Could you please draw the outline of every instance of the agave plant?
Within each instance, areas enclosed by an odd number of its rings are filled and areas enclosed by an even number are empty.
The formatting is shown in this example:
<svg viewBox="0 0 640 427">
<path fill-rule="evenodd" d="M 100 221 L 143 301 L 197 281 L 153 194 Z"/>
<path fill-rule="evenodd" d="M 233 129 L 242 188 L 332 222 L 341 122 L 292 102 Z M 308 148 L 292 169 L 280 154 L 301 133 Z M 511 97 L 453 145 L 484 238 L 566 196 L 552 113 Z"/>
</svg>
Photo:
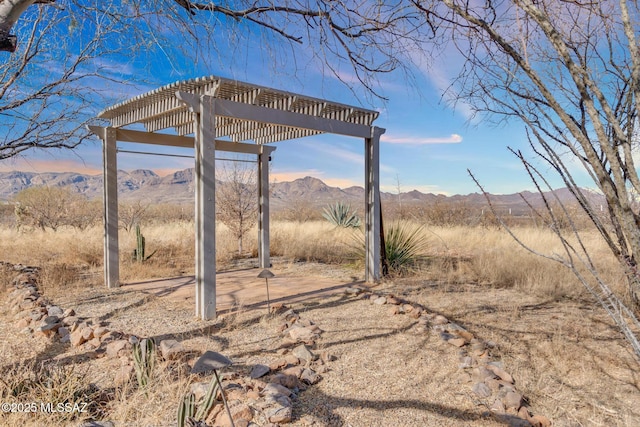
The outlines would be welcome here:
<svg viewBox="0 0 640 427">
<path fill-rule="evenodd" d="M 342 202 L 338 202 L 334 205 L 329 205 L 323 209 L 323 217 L 329 221 L 329 222 L 338 227 L 351 228 L 359 228 L 361 224 L 361 221 L 356 212 L 351 210 L 351 206 Z"/>
</svg>

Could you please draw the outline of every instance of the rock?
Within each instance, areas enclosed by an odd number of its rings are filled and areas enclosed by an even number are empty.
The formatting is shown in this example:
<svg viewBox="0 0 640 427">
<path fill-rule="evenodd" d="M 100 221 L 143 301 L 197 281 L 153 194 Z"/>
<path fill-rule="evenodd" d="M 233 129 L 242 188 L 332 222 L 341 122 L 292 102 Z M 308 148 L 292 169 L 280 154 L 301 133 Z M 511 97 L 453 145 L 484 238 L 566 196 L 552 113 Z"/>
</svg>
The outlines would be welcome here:
<svg viewBox="0 0 640 427">
<path fill-rule="evenodd" d="M 300 359 L 294 355 L 292 354 L 287 354 L 284 359 L 288 363 L 286 364 L 295 365 L 300 364 Z"/>
<path fill-rule="evenodd" d="M 54 334 L 62 325 L 59 323 L 44 323 L 44 322 L 36 329 L 39 331 L 48 334 Z"/>
<path fill-rule="evenodd" d="M 458 338 L 451 338 L 447 340 L 448 343 L 453 345 L 457 347 L 461 347 L 465 345 L 466 343 L 465 339 L 460 337 L 456 337 Z"/>
<path fill-rule="evenodd" d="M 69 308 L 63 312 L 62 318 L 63 317 L 67 318 L 65 317 L 75 316 L 76 314 L 74 310 L 75 309 Z"/>
<path fill-rule="evenodd" d="M 301 366 L 293 366 L 291 367 L 281 371 L 282 374 L 296 376 L 294 377 L 300 378 L 305 368 Z"/>
<path fill-rule="evenodd" d="M 299 377 L 302 381 L 306 383 L 311 385 L 315 384 L 319 382 L 321 378 L 317 373 L 310 369 L 306 368 L 305 368 Z"/>
<path fill-rule="evenodd" d="M 86 340 L 83 336 L 82 331 L 81 329 L 77 329 L 71 333 L 70 336 L 70 342 L 72 346 L 77 347 L 83 344 Z"/>
<path fill-rule="evenodd" d="M 410 317 L 413 319 L 419 319 L 422 314 L 422 308 L 418 307 L 414 307 L 412 311 L 411 309 L 411 313 L 409 313 L 409 317 Z"/>
<path fill-rule="evenodd" d="M 281 385 L 290 389 L 295 389 L 298 385 L 298 377 L 294 375 L 289 375 L 281 373 L 278 373 L 271 378 L 271 382 Z"/>
<path fill-rule="evenodd" d="M 540 415 L 534 415 L 529 418 L 529 422 L 535 427 L 551 427 L 551 422 L 547 417 Z"/>
<path fill-rule="evenodd" d="M 455 334 L 462 338 L 468 343 L 473 339 L 474 339 L 474 335 L 467 331 L 463 329 L 462 330 L 458 330 L 454 331 L 454 335 Z"/>
<path fill-rule="evenodd" d="M 280 424 L 292 422 L 292 408 L 289 406 L 277 406 L 268 408 L 265 412 L 265 415 L 269 422 Z"/>
<path fill-rule="evenodd" d="M 288 363 L 287 363 L 286 359 L 282 358 L 280 359 L 278 359 L 270 363 L 269 366 L 270 370 L 274 370 L 272 371 L 278 370 L 286 366 L 287 366 Z"/>
<path fill-rule="evenodd" d="M 484 382 L 493 392 L 497 392 L 500 388 L 500 384 L 499 381 L 494 378 L 486 378 L 484 381 Z"/>
<path fill-rule="evenodd" d="M 254 379 L 262 377 L 270 372 L 271 370 L 268 366 L 260 364 L 256 364 L 252 369 L 250 375 L 251 378 Z"/>
<path fill-rule="evenodd" d="M 59 322 L 59 317 L 54 315 L 49 315 L 45 317 L 44 316 L 43 323 L 50 324 L 54 324 Z"/>
<path fill-rule="evenodd" d="M 64 317 L 62 321 L 63 325 L 68 326 L 73 325 L 71 324 L 75 324 L 80 320 L 75 316 L 71 316 L 67 317 Z"/>
<path fill-rule="evenodd" d="M 445 325 L 445 324 L 449 323 L 448 319 L 445 317 L 441 315 L 437 315 L 432 319 L 432 323 L 436 325 Z"/>
<path fill-rule="evenodd" d="M 388 297 L 386 303 L 388 304 L 397 305 L 401 304 L 401 301 L 394 297 Z"/>
<path fill-rule="evenodd" d="M 400 308 L 398 305 L 394 305 L 390 307 L 389 308 L 388 313 L 391 315 L 396 315 L 400 313 Z"/>
<path fill-rule="evenodd" d="M 379 297 L 378 297 L 373 300 L 373 304 L 379 305 L 383 305 L 387 303 L 387 301 L 386 297 L 381 296 Z"/>
<path fill-rule="evenodd" d="M 100 338 L 109 332 L 108 328 L 107 328 L 103 326 L 99 326 L 94 329 L 93 332 L 95 338 Z"/>
<path fill-rule="evenodd" d="M 403 303 L 402 308 L 405 313 L 411 313 L 414 309 L 414 307 L 410 304 L 404 304 Z"/>
<path fill-rule="evenodd" d="M 119 386 L 127 384 L 131 379 L 133 375 L 134 371 L 133 366 L 127 364 L 120 367 L 116 373 L 114 380 L 115 386 Z"/>
<path fill-rule="evenodd" d="M 170 339 L 168 340 L 162 340 L 159 346 L 161 354 L 164 360 L 176 360 L 183 356 L 186 352 L 186 351 L 182 344 L 176 340 Z"/>
<path fill-rule="evenodd" d="M 86 421 L 80 424 L 78 427 L 115 427 L 114 423 L 110 421 L 98 421 L 93 420 L 89 421 Z"/>
<path fill-rule="evenodd" d="M 70 334 L 70 330 L 66 327 L 62 326 L 58 328 L 57 332 L 58 334 L 61 338 L 69 335 Z"/>
<path fill-rule="evenodd" d="M 477 395 L 482 398 L 486 398 L 490 396 L 491 396 L 492 393 L 489 387 L 484 383 L 477 383 L 472 387 L 472 391 Z"/>
<path fill-rule="evenodd" d="M 265 395 L 274 395 L 279 394 L 283 395 L 287 397 L 291 396 L 292 392 L 290 389 L 280 384 L 276 383 L 268 383 L 264 388 L 262 392 L 264 396 Z"/>
<path fill-rule="evenodd" d="M 253 413 L 250 407 L 246 404 L 242 402 L 235 400 L 229 401 L 229 411 L 233 420 L 235 425 L 239 425 L 237 422 L 240 420 L 247 422 L 253 418 Z M 215 420 L 215 426 L 227 427 L 231 425 L 227 411 L 224 410 L 218 414 Z"/>
<path fill-rule="evenodd" d="M 63 317 L 64 313 L 64 311 L 58 306 L 48 306 L 47 309 L 48 316 L 50 316 Z"/>
<path fill-rule="evenodd" d="M 474 369 L 474 380 L 478 382 L 483 382 L 488 378 L 495 378 L 495 374 L 494 373 L 483 366 L 479 366 L 478 368 Z"/>
<path fill-rule="evenodd" d="M 487 369 L 494 373 L 494 374 L 505 382 L 513 384 L 515 382 L 514 381 L 511 375 L 499 367 L 492 364 L 487 364 Z"/>
<path fill-rule="evenodd" d="M 191 371 L 192 374 L 206 373 L 211 372 L 216 369 L 220 369 L 231 365 L 233 363 L 227 358 L 219 353 L 211 351 L 207 351 L 196 361 Z"/>
<path fill-rule="evenodd" d="M 529 411 L 525 406 L 521 406 L 519 410 L 518 411 L 518 416 L 523 419 L 528 421 L 531 416 L 530 412 Z"/>
<path fill-rule="evenodd" d="M 106 352 L 108 357 L 116 358 L 116 357 L 120 356 L 121 351 L 127 350 L 132 347 L 127 340 L 122 339 L 120 340 L 114 341 L 107 344 L 106 348 Z"/>
<path fill-rule="evenodd" d="M 311 329 L 307 327 L 290 327 L 287 331 L 292 339 L 299 341 L 312 341 L 317 338 L 317 334 Z"/>
<path fill-rule="evenodd" d="M 357 295 L 361 293 L 362 291 L 362 289 L 354 287 L 348 287 L 345 289 L 345 293 L 351 295 Z"/>
<path fill-rule="evenodd" d="M 313 361 L 315 359 L 315 355 L 310 351 L 306 345 L 303 344 L 296 347 L 292 350 L 292 354 L 299 359 L 309 362 Z"/>
<path fill-rule="evenodd" d="M 507 409 L 512 408 L 516 410 L 520 408 L 522 401 L 522 396 L 519 392 L 511 391 L 507 393 L 506 394 L 503 399 L 502 398 L 504 404 Z"/>
<path fill-rule="evenodd" d="M 496 413 L 501 414 L 505 413 L 505 408 L 503 403 L 500 399 L 496 399 L 490 409 L 492 411 Z"/>
<path fill-rule="evenodd" d="M 88 341 L 92 339 L 94 336 L 93 332 L 93 328 L 87 326 L 83 328 L 82 327 L 81 332 L 82 336 L 84 340 L 84 341 Z"/>
</svg>

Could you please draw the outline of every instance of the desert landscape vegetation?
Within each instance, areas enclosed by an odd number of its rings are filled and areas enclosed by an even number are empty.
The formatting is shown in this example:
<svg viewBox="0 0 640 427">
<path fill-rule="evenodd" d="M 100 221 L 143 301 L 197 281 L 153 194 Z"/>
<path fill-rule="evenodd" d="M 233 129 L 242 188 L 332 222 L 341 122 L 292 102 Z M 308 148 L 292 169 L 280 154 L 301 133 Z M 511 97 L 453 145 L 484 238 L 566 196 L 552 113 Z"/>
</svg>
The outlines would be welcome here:
<svg viewBox="0 0 640 427">
<path fill-rule="evenodd" d="M 516 1 L 421 0 L 382 2 L 345 0 L 203 1 L 117 1 L 0 0 L 0 425 L 13 426 L 381 426 L 640 426 L 640 177 L 637 166 L 640 105 L 639 4 L 631 1 L 520 0 Z M 258 268 L 257 194 L 255 160 L 265 184 L 273 145 L 303 139 L 293 156 L 282 155 L 283 177 L 317 175 L 352 186 L 338 189 L 312 177 L 260 186 L 261 204 L 270 193 L 270 269 Z M 420 188 L 469 189 L 476 194 L 446 196 L 402 189 L 405 177 Z M 219 280 L 221 308 L 212 320 L 209 292 L 213 272 Z M 249 155 L 218 168 L 216 149 Z M 359 149 L 339 142 L 333 136 L 359 138 Z M 116 280 L 112 266 L 119 261 L 121 286 L 105 287 Z M 132 144 L 154 144 L 157 152 L 140 152 Z M 194 302 L 194 270 L 203 297 Z M 364 189 L 353 170 L 364 167 Z M 155 155 L 155 161 L 127 157 Z"/>
<path fill-rule="evenodd" d="M 328 219 L 336 204 L 323 205 L 322 197 L 309 193 L 305 203 L 284 204 L 274 212 L 271 230 L 272 269 L 292 282 L 328 277 L 349 285 L 328 295 L 304 297 L 292 303 L 281 301 L 268 316 L 264 308 L 237 306 L 214 321 L 199 321 L 193 315 L 193 297 L 173 298 L 124 287 L 107 290 L 102 279 L 102 230 L 95 212 L 101 203 L 79 195 L 68 187 L 30 187 L 3 205 L 0 251 L 3 255 L 2 335 L 3 373 L 0 388 L 3 402 L 90 402 L 86 413 L 3 413 L 5 425 L 69 425 L 94 420 L 121 425 L 175 425 L 184 396 L 211 381 L 211 377 L 189 373 L 197 359 L 207 351 L 220 352 L 235 363 L 221 371 L 237 425 L 289 424 L 294 425 L 497 425 L 634 425 L 640 420 L 636 357 L 617 327 L 567 268 L 524 250 L 489 213 L 480 221 L 484 208 L 455 199 L 435 204 L 408 198 L 390 197 L 383 207 L 391 272 L 378 286 L 362 285 L 364 251 L 357 209 L 343 204 L 357 223 L 337 225 Z M 194 274 L 194 226 L 189 205 L 153 204 L 128 199 L 121 205 L 121 278 L 124 283 Z M 25 323 L 25 311 L 16 308 L 15 284 L 28 277 L 16 266 L 37 266 L 34 282 L 47 305 L 74 310 L 73 322 L 159 343 L 174 338 L 184 351 L 176 359 L 154 349 L 155 362 L 145 387 L 138 382 L 131 345 L 110 355 L 109 341 L 74 345 L 57 333 L 41 332 L 45 316 Z M 260 403 L 270 376 L 249 380 L 256 366 L 266 366 L 272 376 L 297 366 L 296 361 L 320 376 L 291 385 L 290 414 L 282 418 L 267 415 Z M 238 239 L 223 222 L 218 223 L 217 263 L 221 272 L 256 267 L 256 221 L 244 234 L 243 252 L 238 253 Z M 546 254 L 562 253 L 562 246 L 544 218 L 525 216 L 503 218 L 522 242 Z M 584 242 L 607 283 L 618 284 L 617 293 L 626 294 L 624 273 L 589 222 L 574 215 Z M 312 339 L 290 339 L 282 330 L 293 310 L 298 321 L 310 322 L 322 331 Z M 41 206 L 45 222 L 33 222 L 33 215 L 17 222 L 16 200 Z M 202 421 L 210 425 L 228 425 L 220 395 Z M 141 262 L 131 256 L 137 245 L 135 223 L 145 236 L 148 258 Z M 489 361 L 512 377 L 510 384 L 495 374 L 483 379 L 481 366 Z M 513 407 L 496 405 L 511 384 L 522 400 Z M 307 362 L 292 354 L 301 343 L 318 358 Z M 454 344 L 453 337 L 462 337 L 442 325 L 441 318 L 462 329 L 467 339 Z M 76 201 L 75 210 L 61 208 L 71 197 Z M 54 212 L 61 217 L 54 227 L 47 225 Z M 44 215 L 46 201 L 51 199 L 50 215 Z M 480 382 L 497 388 L 478 389 Z M 482 345 L 483 350 L 474 354 L 473 345 Z M 303 183 L 286 183 L 289 189 Z"/>
</svg>

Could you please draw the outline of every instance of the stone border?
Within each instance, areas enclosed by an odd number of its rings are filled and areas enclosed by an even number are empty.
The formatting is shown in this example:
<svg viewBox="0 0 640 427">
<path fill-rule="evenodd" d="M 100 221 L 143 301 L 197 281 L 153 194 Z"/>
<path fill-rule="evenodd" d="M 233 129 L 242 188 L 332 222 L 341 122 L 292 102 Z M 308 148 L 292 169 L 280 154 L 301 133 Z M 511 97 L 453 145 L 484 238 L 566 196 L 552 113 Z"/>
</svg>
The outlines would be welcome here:
<svg viewBox="0 0 640 427">
<path fill-rule="evenodd" d="M 372 305 L 387 306 L 389 315 L 399 315 L 404 314 L 418 320 L 418 327 L 421 332 L 436 334 L 444 341 L 459 349 L 459 368 L 470 374 L 470 378 L 473 383 L 471 390 L 498 418 L 507 421 L 514 426 L 518 425 L 540 427 L 549 427 L 553 424 L 548 418 L 542 415 L 533 415 L 532 411 L 525 396 L 517 390 L 516 382 L 512 375 L 506 371 L 502 361 L 492 360 L 491 350 L 498 346 L 490 341 L 483 341 L 461 326 L 442 315 L 429 312 L 424 306 L 397 297 L 390 293 L 375 292 L 359 287 L 351 287 L 346 290 L 347 294 L 355 295 L 364 294 L 369 300 Z"/>
<path fill-rule="evenodd" d="M 301 392 L 322 379 L 321 375 L 329 370 L 327 364 L 336 358 L 326 351 L 316 355 L 312 350 L 322 331 L 314 322 L 281 304 L 274 304 L 270 315 L 277 316 L 282 320 L 277 331 L 282 337 L 281 348 L 273 352 L 277 359 L 268 365 L 254 365 L 246 376 L 233 371 L 223 373 L 223 386 L 229 403 L 234 424 L 238 427 L 244 427 L 260 425 L 273 427 L 291 422 L 293 414 L 292 400 Z M 115 386 L 121 386 L 132 379 L 134 373 L 132 346 L 140 339 L 136 336 L 108 329 L 106 322 L 95 322 L 91 319 L 79 317 L 72 308 L 63 309 L 50 303 L 37 288 L 38 268 L 0 263 L 18 273 L 10 284 L 14 289 L 10 292 L 6 303 L 10 305 L 16 327 L 24 334 L 59 342 L 84 350 L 87 357 L 96 358 L 107 357 L 121 359 L 121 366 L 114 378 Z M 160 356 L 167 361 L 182 361 L 193 354 L 175 340 L 162 340 L 158 346 Z M 221 405 L 215 405 L 207 420 L 217 426 L 230 425 L 227 414 Z M 206 392 L 209 382 L 192 382 L 191 389 L 198 401 Z M 194 375 L 211 373 L 198 367 L 206 364 L 207 351 L 194 365 L 191 371 Z M 110 421 L 88 421 L 84 426 L 113 425 Z M 207 427 L 206 423 L 199 423 L 199 427 Z"/>
</svg>

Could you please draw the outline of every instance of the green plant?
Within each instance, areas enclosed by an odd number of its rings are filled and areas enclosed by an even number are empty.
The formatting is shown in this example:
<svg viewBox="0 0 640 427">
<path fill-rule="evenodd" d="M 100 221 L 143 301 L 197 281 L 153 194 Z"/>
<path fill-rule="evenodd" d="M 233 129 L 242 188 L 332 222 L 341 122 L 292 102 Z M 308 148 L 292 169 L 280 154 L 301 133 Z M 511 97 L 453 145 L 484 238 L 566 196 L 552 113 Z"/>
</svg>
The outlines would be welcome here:
<svg viewBox="0 0 640 427">
<path fill-rule="evenodd" d="M 133 354 L 134 366 L 136 373 L 138 384 L 140 388 L 146 388 L 151 377 L 155 363 L 155 344 L 153 340 L 154 339 L 146 338 L 141 340 L 133 345 Z"/>
<path fill-rule="evenodd" d="M 142 262 L 147 260 L 151 258 L 155 254 L 157 250 L 153 252 L 149 255 L 145 257 L 146 243 L 146 239 L 142 234 L 139 225 L 136 225 L 136 249 L 134 249 L 134 259 L 138 262 Z"/>
<path fill-rule="evenodd" d="M 177 419 L 178 427 L 185 427 L 188 420 L 192 419 L 196 421 L 203 421 L 209 414 L 216 400 L 220 388 L 220 384 L 216 375 L 214 375 L 208 388 L 207 392 L 197 404 L 196 403 L 194 394 L 190 392 L 184 396 L 182 401 L 179 406 Z"/>
<path fill-rule="evenodd" d="M 427 243 L 423 235 L 424 227 L 405 222 L 398 222 L 384 228 L 384 244 L 387 266 L 390 273 L 400 274 L 405 272 L 412 266 L 422 259 L 427 248 Z M 363 233 L 357 233 L 353 236 L 356 242 L 353 248 L 353 256 L 361 260 L 365 258 L 365 246 Z"/>
<path fill-rule="evenodd" d="M 424 227 L 412 225 L 404 222 L 398 222 L 385 229 L 384 236 L 384 245 L 386 254 L 386 258 L 390 271 L 399 273 L 414 265 L 417 261 L 421 259 L 426 248 L 426 242 L 422 233 Z"/>
<path fill-rule="evenodd" d="M 329 222 L 338 227 L 351 228 L 357 228 L 361 226 L 361 221 L 356 212 L 351 210 L 351 206 L 342 202 L 338 202 L 334 205 L 329 205 L 323 209 L 323 217 L 329 221 Z"/>
</svg>

